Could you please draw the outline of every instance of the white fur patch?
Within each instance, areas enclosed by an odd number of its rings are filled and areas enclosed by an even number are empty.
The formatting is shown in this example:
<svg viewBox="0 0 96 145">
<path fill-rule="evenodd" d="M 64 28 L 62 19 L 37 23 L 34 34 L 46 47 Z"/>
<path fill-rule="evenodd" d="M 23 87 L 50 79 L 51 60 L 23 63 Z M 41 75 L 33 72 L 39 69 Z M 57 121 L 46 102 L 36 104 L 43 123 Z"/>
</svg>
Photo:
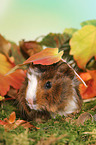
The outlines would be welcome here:
<svg viewBox="0 0 96 145">
<path fill-rule="evenodd" d="M 72 100 L 69 100 L 69 101 L 66 107 L 65 108 L 65 112 L 64 110 L 65 116 L 68 114 L 70 114 L 76 111 L 77 109 L 77 101 L 75 95 L 76 95 L 76 91 L 73 87 L 73 93 Z"/>
<path fill-rule="evenodd" d="M 35 109 L 36 110 L 37 106 L 36 108 L 36 104 L 33 104 L 33 101 L 36 100 L 36 96 L 37 82 L 37 73 L 36 75 L 33 69 L 29 69 L 29 73 L 27 73 L 28 81 L 28 85 L 26 93 L 26 99 L 27 103 L 30 108 L 31 109 Z"/>
<path fill-rule="evenodd" d="M 67 116 L 65 115 L 70 114 L 76 111 L 78 108 L 76 97 L 75 94 L 76 96 L 76 91 L 74 87 L 73 90 L 73 95 L 71 100 L 68 100 L 67 104 L 64 109 L 64 111 L 61 111 L 57 114 L 62 115 Z M 73 83 L 73 85 L 74 85 L 74 84 Z"/>
<path fill-rule="evenodd" d="M 65 112 L 64 110 L 65 115 L 73 113 L 75 110 L 76 112 L 77 107 L 76 102 L 75 103 L 74 99 L 70 101 L 69 101 L 67 106 L 65 108 Z M 75 98 L 74 95 L 73 98 Z"/>
</svg>

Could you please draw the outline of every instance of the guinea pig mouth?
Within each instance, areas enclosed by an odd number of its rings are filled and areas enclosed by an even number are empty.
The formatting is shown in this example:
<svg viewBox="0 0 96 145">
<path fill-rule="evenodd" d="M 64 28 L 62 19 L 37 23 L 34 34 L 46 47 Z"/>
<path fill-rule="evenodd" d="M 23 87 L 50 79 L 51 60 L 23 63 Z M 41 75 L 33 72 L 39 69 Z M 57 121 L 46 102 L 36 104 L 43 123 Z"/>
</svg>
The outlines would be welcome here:
<svg viewBox="0 0 96 145">
<path fill-rule="evenodd" d="M 27 101 L 27 104 L 28 106 L 31 110 L 42 111 L 42 109 L 45 110 L 43 107 L 39 108 L 38 104 L 32 104 Z"/>
<path fill-rule="evenodd" d="M 37 110 L 37 106 L 35 98 L 34 100 L 29 98 L 28 100 L 26 97 L 26 101 L 29 108 L 32 109 Z"/>
</svg>

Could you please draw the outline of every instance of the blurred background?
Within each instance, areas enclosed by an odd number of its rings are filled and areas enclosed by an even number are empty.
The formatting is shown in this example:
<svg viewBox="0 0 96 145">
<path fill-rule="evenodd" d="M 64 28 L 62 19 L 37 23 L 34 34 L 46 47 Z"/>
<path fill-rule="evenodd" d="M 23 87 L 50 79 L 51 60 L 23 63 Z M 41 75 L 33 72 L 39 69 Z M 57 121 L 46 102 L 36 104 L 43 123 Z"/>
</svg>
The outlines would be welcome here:
<svg viewBox="0 0 96 145">
<path fill-rule="evenodd" d="M 48 34 L 50 32 L 57 33 L 61 33 L 63 32 L 65 28 L 80 28 L 80 23 L 87 20 L 96 19 L 96 0 L 0 0 L 0 32 L 6 39 L 19 43 L 17 42 L 23 39 L 28 40 L 33 40 L 37 37 L 39 36 Z"/>
</svg>

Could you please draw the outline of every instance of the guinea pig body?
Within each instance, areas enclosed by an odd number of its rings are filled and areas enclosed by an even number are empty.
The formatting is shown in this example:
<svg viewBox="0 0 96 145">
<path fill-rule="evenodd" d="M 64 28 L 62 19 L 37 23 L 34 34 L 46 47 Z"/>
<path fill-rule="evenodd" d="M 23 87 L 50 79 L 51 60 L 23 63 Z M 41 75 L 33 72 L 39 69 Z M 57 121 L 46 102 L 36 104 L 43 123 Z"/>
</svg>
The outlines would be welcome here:
<svg viewBox="0 0 96 145">
<path fill-rule="evenodd" d="M 79 82 L 76 77 L 72 69 L 65 63 L 61 61 L 59 61 L 59 62 L 52 65 L 47 66 L 39 65 L 30 65 L 29 69 L 27 73 L 27 77 L 23 85 L 20 90 L 17 98 L 19 102 L 21 107 L 24 109 L 27 114 L 27 116 L 31 112 L 37 111 L 41 112 L 46 111 L 50 113 L 54 118 L 56 114 L 67 116 L 66 115 L 80 110 L 82 105 L 82 100 L 79 91 L 78 86 L 79 88 Z"/>
</svg>

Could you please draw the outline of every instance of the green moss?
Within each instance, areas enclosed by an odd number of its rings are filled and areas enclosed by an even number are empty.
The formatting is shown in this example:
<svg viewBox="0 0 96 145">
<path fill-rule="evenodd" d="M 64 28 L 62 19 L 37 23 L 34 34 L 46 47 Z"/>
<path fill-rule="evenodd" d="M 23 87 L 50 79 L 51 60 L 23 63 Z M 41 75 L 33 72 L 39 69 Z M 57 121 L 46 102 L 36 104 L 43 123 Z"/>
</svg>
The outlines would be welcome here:
<svg viewBox="0 0 96 145">
<path fill-rule="evenodd" d="M 41 129 L 36 130 L 34 129 L 28 130 L 28 129 L 26 130 L 21 126 L 13 130 L 6 132 L 4 130 L 3 126 L 0 126 L 0 145 L 18 145 L 16 144 L 23 145 L 33 145 L 37 144 L 37 145 L 50 143 L 51 144 L 61 145 L 65 144 L 72 145 L 79 145 L 95 144 L 96 140 L 96 135 L 88 134 L 83 134 L 86 132 L 92 132 L 95 128 L 96 130 L 96 122 L 92 122 L 91 120 L 86 121 L 84 124 L 84 125 L 77 126 L 75 122 L 72 123 L 70 119 L 69 123 L 65 121 L 65 117 L 62 117 L 57 115 L 57 116 L 55 119 L 53 118 L 44 123 L 36 123 L 35 121 L 34 125 L 35 125 Z M 2 104 L 0 110 L 0 120 L 2 120 L 7 117 L 8 118 L 11 112 L 14 111 L 15 111 L 17 115 L 17 120 L 20 116 L 18 115 L 20 115 L 18 110 L 14 104 L 14 102 L 12 101 L 7 101 L 3 103 Z M 92 115 L 96 114 L 96 111 L 91 110 L 96 104 L 96 99 L 95 101 L 87 103 L 84 103 L 82 109 L 80 113 L 76 115 L 71 119 L 76 120 L 80 114 L 84 112 L 88 112 L 92 114 Z"/>
</svg>

